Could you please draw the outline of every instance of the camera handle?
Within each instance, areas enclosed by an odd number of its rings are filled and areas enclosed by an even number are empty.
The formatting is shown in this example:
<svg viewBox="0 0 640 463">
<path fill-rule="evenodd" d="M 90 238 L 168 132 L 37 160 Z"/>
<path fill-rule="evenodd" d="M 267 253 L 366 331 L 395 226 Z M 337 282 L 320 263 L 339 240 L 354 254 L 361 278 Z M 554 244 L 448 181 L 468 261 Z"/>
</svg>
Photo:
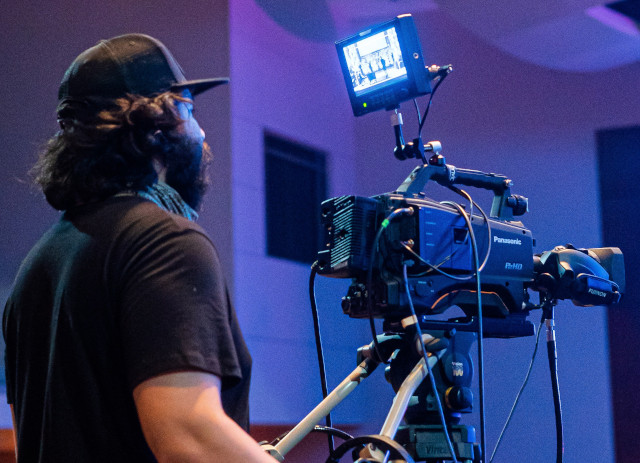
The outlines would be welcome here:
<svg viewBox="0 0 640 463">
<path fill-rule="evenodd" d="M 458 169 L 454 166 L 446 164 L 445 159 L 441 154 L 442 146 L 439 141 L 433 141 L 423 144 L 421 137 L 416 138 L 411 142 L 405 144 L 402 129 L 403 122 L 402 115 L 398 110 L 400 106 L 396 106 L 391 116 L 391 122 L 394 130 L 396 145 L 394 149 L 394 156 L 400 160 L 414 158 L 422 160 L 422 165 L 415 168 L 395 192 L 407 196 L 419 196 L 429 180 L 434 180 L 441 185 L 447 187 L 455 184 L 459 184 L 493 191 L 494 195 L 490 216 L 504 220 L 512 220 L 514 216 L 520 216 L 528 211 L 528 199 L 520 195 L 512 195 L 509 190 L 513 185 L 513 181 L 502 175 L 467 169 Z M 432 156 L 427 160 L 425 152 L 433 152 Z"/>
<path fill-rule="evenodd" d="M 440 153 L 442 148 L 439 141 L 432 141 L 423 146 L 425 151 L 433 151 L 434 155 L 421 166 L 417 166 L 398 188 L 395 192 L 408 197 L 420 195 L 429 180 L 433 180 L 443 186 L 448 186 L 459 184 L 493 191 L 494 195 L 490 216 L 504 220 L 512 220 L 514 216 L 519 216 L 528 211 L 528 199 L 519 195 L 512 195 L 510 190 L 513 184 L 512 180 L 502 175 L 474 170 L 457 168 L 451 165 L 446 164 L 445 159 Z M 413 142 L 421 141 L 418 139 Z"/>
</svg>

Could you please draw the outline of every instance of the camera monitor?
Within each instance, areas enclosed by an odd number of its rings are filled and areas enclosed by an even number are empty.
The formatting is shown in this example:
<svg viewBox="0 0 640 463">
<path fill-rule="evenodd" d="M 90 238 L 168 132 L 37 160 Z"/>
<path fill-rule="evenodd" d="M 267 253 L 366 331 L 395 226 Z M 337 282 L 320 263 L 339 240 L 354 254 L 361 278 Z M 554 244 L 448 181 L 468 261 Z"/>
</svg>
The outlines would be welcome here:
<svg viewBox="0 0 640 463">
<path fill-rule="evenodd" d="M 425 67 L 423 55 L 412 15 L 406 14 L 368 29 L 348 38 L 336 42 L 336 46 L 354 114 L 358 116 L 381 109 L 393 109 L 400 103 L 431 92 L 429 74 Z"/>
</svg>

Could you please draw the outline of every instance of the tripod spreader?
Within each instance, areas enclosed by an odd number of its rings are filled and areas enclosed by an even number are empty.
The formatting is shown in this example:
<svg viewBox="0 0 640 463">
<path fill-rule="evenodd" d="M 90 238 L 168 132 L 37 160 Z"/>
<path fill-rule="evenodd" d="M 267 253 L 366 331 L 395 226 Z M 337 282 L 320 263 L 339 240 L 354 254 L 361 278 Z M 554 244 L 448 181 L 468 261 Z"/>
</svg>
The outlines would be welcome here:
<svg viewBox="0 0 640 463">
<path fill-rule="evenodd" d="M 374 444 L 374 447 L 367 446 L 366 452 L 371 456 L 365 459 L 369 461 L 384 461 L 384 455 L 377 459 L 381 449 L 409 462 L 414 461 L 435 461 L 434 455 L 441 455 L 440 437 L 443 433 L 440 425 L 426 424 L 410 419 L 411 424 L 401 426 L 402 419 L 407 419 L 407 410 L 412 402 L 416 401 L 416 393 L 429 373 L 413 333 L 404 332 L 379 335 L 377 352 L 373 343 L 358 349 L 359 365 L 319 404 L 275 445 L 263 444 L 263 449 L 282 462 L 286 454 L 314 429 L 315 425 L 352 392 L 361 381 L 372 373 L 381 362 L 378 358 L 378 352 L 385 362 L 392 357 L 390 367 L 395 367 L 395 376 L 401 383 L 398 388 L 394 387 L 396 394 L 392 405 L 379 435 L 347 440 L 329 458 L 336 457 L 338 450 L 354 449 L 366 443 Z M 433 332 L 422 334 L 427 351 L 431 354 L 428 358 L 432 369 L 440 359 L 455 354 L 451 347 L 467 345 L 466 335 L 474 335 L 470 333 L 454 333 Z M 451 425 L 456 453 L 466 461 L 475 461 L 479 453 L 475 450 L 473 428 L 459 425 Z M 407 365 L 409 361 L 411 372 L 403 372 L 402 364 Z M 403 447 L 415 455 L 410 458 L 402 451 Z M 421 415 L 423 419 L 429 412 L 425 409 Z M 452 454 L 444 453 L 445 459 Z M 424 442 L 431 442 L 426 448 Z M 393 441 L 397 433 L 398 441 Z M 376 442 L 380 447 L 374 449 Z M 399 364 L 397 358 L 403 360 Z"/>
<path fill-rule="evenodd" d="M 275 458 L 280 461 L 284 461 L 284 456 L 308 434 L 309 434 L 318 422 L 328 414 L 347 396 L 355 389 L 355 387 L 375 369 L 379 363 L 371 359 L 365 359 L 321 402 L 299 423 L 281 440 L 274 446 L 264 445 L 263 448 L 267 451 Z"/>
</svg>

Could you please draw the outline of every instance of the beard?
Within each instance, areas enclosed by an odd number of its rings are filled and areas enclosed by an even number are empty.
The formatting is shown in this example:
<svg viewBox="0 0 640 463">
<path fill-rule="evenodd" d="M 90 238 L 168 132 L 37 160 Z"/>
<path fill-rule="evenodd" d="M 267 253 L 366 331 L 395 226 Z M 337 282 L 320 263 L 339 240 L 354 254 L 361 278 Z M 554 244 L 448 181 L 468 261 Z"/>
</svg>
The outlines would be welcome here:
<svg viewBox="0 0 640 463">
<path fill-rule="evenodd" d="M 185 138 L 173 144 L 171 149 L 166 154 L 165 161 L 167 169 L 165 182 L 179 193 L 183 200 L 197 212 L 200 206 L 205 193 L 210 183 L 208 168 L 213 158 L 211 150 L 207 143 Z"/>
</svg>

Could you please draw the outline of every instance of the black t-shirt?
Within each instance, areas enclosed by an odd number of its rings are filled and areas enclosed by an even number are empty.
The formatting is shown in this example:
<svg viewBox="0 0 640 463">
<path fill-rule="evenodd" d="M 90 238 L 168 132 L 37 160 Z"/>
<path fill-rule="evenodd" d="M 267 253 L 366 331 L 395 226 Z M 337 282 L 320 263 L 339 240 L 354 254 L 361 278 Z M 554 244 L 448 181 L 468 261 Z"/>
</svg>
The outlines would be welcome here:
<svg viewBox="0 0 640 463">
<path fill-rule="evenodd" d="M 18 429 L 18 449 L 21 462 L 108 462 L 155 461 L 143 437 L 132 396 L 132 389 L 145 380 L 164 373 L 180 371 L 205 371 L 219 376 L 222 381 L 222 402 L 227 414 L 243 427 L 248 429 L 248 393 L 251 361 L 230 302 L 214 246 L 200 227 L 184 218 L 165 212 L 149 201 L 136 197 L 124 196 L 67 211 L 58 223 L 42 237 L 23 262 L 4 312 L 3 328 L 6 344 L 7 400 L 14 405 Z"/>
</svg>

